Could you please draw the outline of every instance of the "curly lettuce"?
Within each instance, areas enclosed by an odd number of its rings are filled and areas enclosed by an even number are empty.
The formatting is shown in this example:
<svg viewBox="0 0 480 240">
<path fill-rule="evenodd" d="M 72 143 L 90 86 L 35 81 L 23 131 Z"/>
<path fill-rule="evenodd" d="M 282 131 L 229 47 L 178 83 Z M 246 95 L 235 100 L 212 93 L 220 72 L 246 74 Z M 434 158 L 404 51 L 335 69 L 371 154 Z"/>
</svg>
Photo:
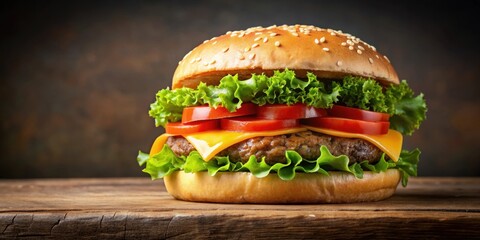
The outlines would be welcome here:
<svg viewBox="0 0 480 240">
<path fill-rule="evenodd" d="M 287 69 L 283 71 L 277 71 L 271 76 L 252 74 L 251 78 L 244 80 L 240 80 L 237 75 L 228 75 L 222 78 L 218 85 L 208 85 L 201 83 L 194 89 L 189 88 L 167 89 L 160 90 L 156 95 L 156 101 L 150 105 L 149 115 L 155 119 L 156 126 L 164 126 L 169 122 L 177 122 L 181 120 L 183 108 L 191 106 L 208 105 L 214 108 L 222 106 L 233 112 L 240 108 L 243 102 L 252 102 L 258 105 L 273 104 L 289 104 L 302 103 L 319 108 L 331 108 L 334 103 L 379 112 L 389 113 L 391 117 L 391 128 L 404 134 L 411 135 L 425 118 L 426 104 L 422 94 L 415 96 L 412 90 L 404 80 L 398 85 L 393 84 L 384 88 L 376 81 L 372 79 L 354 76 L 348 76 L 338 81 L 320 81 L 313 73 L 308 73 L 305 79 L 297 78 L 294 71 Z"/>
<path fill-rule="evenodd" d="M 426 119 L 426 115 L 427 109 L 423 94 L 415 96 L 413 91 L 404 79 L 399 85 L 392 85 L 385 90 L 386 102 L 389 110 L 388 113 L 391 114 L 390 123 L 391 128 L 407 135 L 411 135 L 415 130 L 419 128 L 421 123 Z"/>
<path fill-rule="evenodd" d="M 398 169 L 401 174 L 403 187 L 407 185 L 409 176 L 417 176 L 417 167 L 420 151 L 416 149 L 412 151 L 403 150 L 398 161 L 386 160 L 384 153 L 377 163 L 371 164 L 367 161 L 357 163 L 349 164 L 349 159 L 347 155 L 333 156 L 325 146 L 320 147 L 320 155 L 317 159 L 311 160 L 304 159 L 295 151 L 289 150 L 285 151 L 286 163 L 277 163 L 270 165 L 265 162 L 265 158 L 259 159 L 252 155 L 246 163 L 236 162 L 231 162 L 228 156 L 217 156 L 208 162 L 204 161 L 197 151 L 193 151 L 187 156 L 176 156 L 168 146 L 169 145 L 165 145 L 160 152 L 152 156 L 142 152 L 139 152 L 137 159 L 140 166 L 146 165 L 144 172 L 149 174 L 152 179 L 158 179 L 169 175 L 175 171 L 184 171 L 188 173 L 207 171 L 212 177 L 219 172 L 250 172 L 256 177 L 261 178 L 273 173 L 276 173 L 279 178 L 283 180 L 290 180 L 294 179 L 297 172 L 302 172 L 307 173 L 329 175 L 328 171 L 337 171 L 346 172 L 353 175 L 359 179 L 363 178 L 364 171 L 371 171 L 377 173 L 384 172 L 388 169 Z"/>
<path fill-rule="evenodd" d="M 340 102 L 347 106 L 352 107 L 360 108 L 365 110 L 369 110 L 377 112 L 388 112 L 389 109 L 385 102 L 387 97 L 384 95 L 382 86 L 376 81 L 372 79 L 348 76 L 343 79 L 344 80 L 340 83 L 341 87 L 340 98 Z"/>
</svg>

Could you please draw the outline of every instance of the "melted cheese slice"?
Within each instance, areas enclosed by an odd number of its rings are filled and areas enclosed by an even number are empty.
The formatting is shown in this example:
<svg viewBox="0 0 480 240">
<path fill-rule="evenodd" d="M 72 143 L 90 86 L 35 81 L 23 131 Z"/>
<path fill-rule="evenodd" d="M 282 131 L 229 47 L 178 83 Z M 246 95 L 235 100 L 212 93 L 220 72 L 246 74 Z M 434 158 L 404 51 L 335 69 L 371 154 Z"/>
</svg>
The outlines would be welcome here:
<svg viewBox="0 0 480 240">
<path fill-rule="evenodd" d="M 205 161 L 208 161 L 221 151 L 235 144 L 248 139 L 256 137 L 273 136 L 295 133 L 308 130 L 301 126 L 300 128 L 295 128 L 272 131 L 246 132 L 239 132 L 220 130 L 202 132 L 186 135 L 181 135 L 184 137 L 190 142 L 199 153 Z M 150 156 L 151 156 L 161 151 L 166 141 L 169 136 L 175 136 L 172 134 L 161 134 L 154 142 L 150 151 Z"/>
<path fill-rule="evenodd" d="M 167 134 L 165 133 L 156 138 L 156 139 L 153 144 L 150 151 L 149 155 L 152 156 L 156 154 L 161 151 L 165 143 L 170 136 L 175 136 L 172 134 Z"/>
<path fill-rule="evenodd" d="M 300 128 L 287 129 L 274 131 L 256 132 L 238 132 L 218 130 L 185 135 L 184 136 L 195 148 L 200 154 L 205 161 L 208 161 L 221 151 L 235 144 L 250 138 L 288 134 L 309 130 L 338 137 L 353 138 L 359 138 L 367 141 L 373 144 L 383 151 L 394 161 L 398 161 L 402 146 L 403 136 L 398 132 L 394 130 L 389 130 L 387 134 L 381 135 L 371 135 L 351 133 L 312 127 L 302 127 Z M 155 140 L 149 155 L 153 155 L 161 151 L 168 137 L 174 135 L 170 134 L 163 134 Z"/>
<path fill-rule="evenodd" d="M 304 131 L 306 131 L 306 128 L 294 128 L 290 129 L 286 129 L 274 131 L 248 132 L 239 132 L 219 130 L 215 131 L 206 132 L 202 132 L 185 136 L 184 136 L 198 151 L 205 161 L 208 161 L 217 154 L 228 147 L 245 140 L 256 137 L 274 136 L 278 135 L 289 134 Z"/>
<path fill-rule="evenodd" d="M 379 135 L 371 135 L 354 133 L 350 133 L 327 129 L 306 126 L 306 128 L 312 131 L 334 136 L 340 137 L 351 138 L 357 138 L 365 140 L 371 143 L 376 146 L 392 159 L 393 161 L 397 162 L 400 155 L 402 149 L 403 139 L 402 134 L 397 131 L 390 129 L 387 134 Z"/>
</svg>

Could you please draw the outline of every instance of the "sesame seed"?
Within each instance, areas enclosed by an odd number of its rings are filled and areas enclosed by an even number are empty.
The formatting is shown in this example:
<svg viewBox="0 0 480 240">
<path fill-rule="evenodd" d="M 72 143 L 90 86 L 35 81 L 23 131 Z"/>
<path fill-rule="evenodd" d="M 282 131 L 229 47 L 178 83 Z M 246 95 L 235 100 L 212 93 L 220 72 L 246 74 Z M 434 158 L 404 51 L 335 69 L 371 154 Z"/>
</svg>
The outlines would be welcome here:
<svg viewBox="0 0 480 240">
<path fill-rule="evenodd" d="M 274 45 L 277 47 L 280 47 L 281 45 L 282 44 L 278 41 L 276 41 Z"/>
<path fill-rule="evenodd" d="M 390 63 L 390 60 L 387 58 L 388 57 L 384 55 L 383 57 Z"/>
<path fill-rule="evenodd" d="M 370 58 L 368 59 L 371 64 L 373 64 L 373 60 L 374 59 Z"/>
<path fill-rule="evenodd" d="M 201 61 L 201 57 L 197 57 L 196 60 L 196 62 L 200 62 Z"/>
<path fill-rule="evenodd" d="M 325 37 L 321 37 L 323 38 L 320 38 L 320 42 L 323 43 L 326 41 Z"/>
<path fill-rule="evenodd" d="M 261 35 L 263 33 L 261 32 L 256 32 L 255 35 Z"/>
<path fill-rule="evenodd" d="M 232 37 L 233 37 L 237 36 L 237 33 L 233 32 L 233 33 L 229 35 Z"/>
<path fill-rule="evenodd" d="M 290 33 L 294 36 L 298 37 L 300 35 L 298 33 L 294 32 Z"/>
<path fill-rule="evenodd" d="M 228 35 L 232 34 L 232 31 L 228 31 L 227 30 L 226 35 Z"/>
<path fill-rule="evenodd" d="M 215 41 L 211 44 L 214 45 L 218 42 L 216 41 Z"/>
<path fill-rule="evenodd" d="M 362 46 L 358 45 L 357 48 L 363 51 L 365 50 Z"/>
<path fill-rule="evenodd" d="M 354 50 L 354 47 L 353 46 L 349 46 L 349 50 Z"/>
<path fill-rule="evenodd" d="M 346 46 L 348 44 L 346 42 L 342 42 L 341 44 L 342 46 Z"/>
<path fill-rule="evenodd" d="M 244 60 L 245 58 L 241 53 L 239 57 L 240 60 Z"/>
<path fill-rule="evenodd" d="M 250 54 L 248 57 L 251 61 L 252 60 L 255 58 L 255 53 Z"/>
<path fill-rule="evenodd" d="M 216 63 L 216 60 L 214 59 L 212 60 L 211 60 L 209 64 L 211 65 Z"/>
<path fill-rule="evenodd" d="M 223 49 L 222 52 L 224 52 L 224 53 L 228 51 L 229 49 L 229 47 L 227 47 Z"/>
<path fill-rule="evenodd" d="M 325 47 L 321 50 L 328 52 L 329 50 L 330 49 Z"/>
<path fill-rule="evenodd" d="M 181 64 L 182 61 L 179 61 L 178 64 Z"/>
<path fill-rule="evenodd" d="M 335 32 L 332 31 L 330 34 L 333 36 L 336 36 Z"/>
<path fill-rule="evenodd" d="M 266 37 L 264 37 L 263 40 L 264 43 L 268 42 L 268 38 Z"/>
<path fill-rule="evenodd" d="M 194 63 L 196 59 L 192 59 L 190 62 L 192 65 Z"/>
<path fill-rule="evenodd" d="M 358 49 L 357 52 L 358 54 L 362 54 L 362 51 Z"/>
<path fill-rule="evenodd" d="M 375 55 L 377 59 L 380 59 L 378 55 Z"/>
<path fill-rule="evenodd" d="M 314 40 L 315 44 L 319 44 L 320 42 L 317 38 Z"/>
<path fill-rule="evenodd" d="M 205 43 L 209 42 L 208 38 L 207 40 L 203 41 L 203 43 Z"/>
<path fill-rule="evenodd" d="M 246 52 L 250 51 L 250 47 L 247 47 L 243 50 Z"/>
<path fill-rule="evenodd" d="M 251 48 L 255 48 L 259 46 L 259 44 L 258 43 L 254 43 L 251 47 Z"/>
<path fill-rule="evenodd" d="M 270 33 L 270 36 L 273 37 L 279 35 L 277 33 L 273 32 L 274 33 Z"/>
<path fill-rule="evenodd" d="M 351 46 L 355 45 L 354 44 L 349 38 L 347 41 L 347 45 L 348 44 Z"/>
<path fill-rule="evenodd" d="M 339 67 L 343 65 L 342 61 L 338 60 L 340 61 L 337 61 L 336 65 L 337 63 L 337 67 L 338 65 Z"/>
<path fill-rule="evenodd" d="M 256 41 L 257 41 L 261 39 L 261 37 L 257 37 L 253 40 Z"/>
<path fill-rule="evenodd" d="M 208 62 L 204 62 L 203 65 L 206 66 L 208 65 Z"/>
<path fill-rule="evenodd" d="M 241 32 L 238 37 L 240 37 L 240 38 L 244 36 L 245 34 L 245 32 Z"/>
</svg>

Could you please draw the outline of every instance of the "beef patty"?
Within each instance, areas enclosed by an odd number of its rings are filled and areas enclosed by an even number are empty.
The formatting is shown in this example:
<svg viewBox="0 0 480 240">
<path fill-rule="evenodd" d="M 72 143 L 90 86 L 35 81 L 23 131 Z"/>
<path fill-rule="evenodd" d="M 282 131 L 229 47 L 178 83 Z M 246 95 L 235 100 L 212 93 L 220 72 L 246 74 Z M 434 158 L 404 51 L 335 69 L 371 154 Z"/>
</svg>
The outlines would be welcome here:
<svg viewBox="0 0 480 240">
<path fill-rule="evenodd" d="M 300 154 L 304 159 L 317 159 L 320 155 L 320 146 L 325 145 L 334 156 L 345 155 L 349 157 L 350 163 L 361 162 L 366 160 L 371 163 L 375 163 L 380 159 L 383 152 L 378 148 L 372 144 L 362 139 L 337 137 L 309 131 L 305 131 L 296 133 L 266 137 L 257 137 L 245 140 L 229 147 L 218 154 L 218 156 L 228 156 L 232 162 L 247 162 L 250 156 L 254 155 L 259 159 L 265 156 L 265 161 L 271 165 L 278 162 L 282 163 L 286 163 L 285 150 L 294 150 Z M 168 138 L 166 143 L 177 156 L 186 156 L 195 149 L 186 139 L 180 136 L 172 136 Z"/>
</svg>

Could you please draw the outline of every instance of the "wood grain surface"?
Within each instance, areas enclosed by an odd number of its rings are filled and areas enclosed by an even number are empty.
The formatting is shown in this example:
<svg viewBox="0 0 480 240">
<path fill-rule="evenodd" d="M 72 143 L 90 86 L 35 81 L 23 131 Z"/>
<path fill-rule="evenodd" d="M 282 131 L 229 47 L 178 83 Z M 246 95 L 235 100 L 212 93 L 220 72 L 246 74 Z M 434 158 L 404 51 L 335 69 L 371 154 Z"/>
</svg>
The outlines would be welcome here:
<svg viewBox="0 0 480 240">
<path fill-rule="evenodd" d="M 428 238 L 452 238 L 469 239 L 480 238 L 480 178 L 413 178 L 407 188 L 400 187 L 393 197 L 384 201 L 370 203 L 348 204 L 300 205 L 215 204 L 178 201 L 168 195 L 161 181 L 153 181 L 143 178 L 120 178 L 116 179 L 78 179 L 0 180 L 0 239 L 65 239 L 156 239 L 177 238 L 181 239 L 216 238 L 224 239 L 321 238 L 379 238 L 383 239 Z"/>
</svg>

